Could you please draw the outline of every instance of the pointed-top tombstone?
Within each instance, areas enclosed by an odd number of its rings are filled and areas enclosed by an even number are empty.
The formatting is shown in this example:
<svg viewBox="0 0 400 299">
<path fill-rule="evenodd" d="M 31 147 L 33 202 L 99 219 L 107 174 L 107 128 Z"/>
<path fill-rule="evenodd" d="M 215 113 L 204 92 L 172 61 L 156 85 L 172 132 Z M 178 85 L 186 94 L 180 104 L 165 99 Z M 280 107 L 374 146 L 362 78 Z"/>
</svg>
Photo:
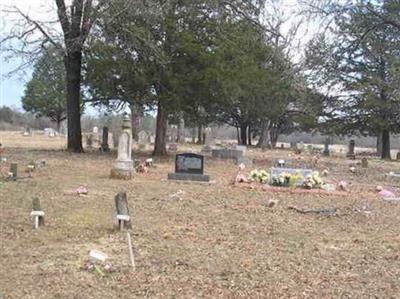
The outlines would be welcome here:
<svg viewBox="0 0 400 299">
<path fill-rule="evenodd" d="M 118 158 L 114 161 L 111 172 L 111 178 L 124 179 L 132 179 L 134 172 L 133 162 L 131 158 L 132 154 L 132 143 L 131 122 L 129 116 L 125 115 L 123 120 L 122 131 L 119 138 L 118 149 Z"/>
</svg>

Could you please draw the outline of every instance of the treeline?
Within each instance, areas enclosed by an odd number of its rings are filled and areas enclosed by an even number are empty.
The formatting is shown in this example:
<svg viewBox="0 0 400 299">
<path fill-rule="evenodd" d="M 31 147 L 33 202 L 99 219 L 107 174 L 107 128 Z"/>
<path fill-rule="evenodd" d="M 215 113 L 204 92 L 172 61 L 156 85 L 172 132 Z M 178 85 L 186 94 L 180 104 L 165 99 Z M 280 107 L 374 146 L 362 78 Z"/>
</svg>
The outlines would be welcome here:
<svg viewBox="0 0 400 299">
<path fill-rule="evenodd" d="M 0 107 L 0 130 L 7 131 L 13 131 L 17 130 L 21 131 L 27 128 L 31 128 L 41 130 L 45 128 L 50 127 L 55 128 L 54 123 L 50 119 L 46 118 L 37 118 L 34 114 L 30 113 L 23 113 L 9 107 L 5 106 Z"/>
<path fill-rule="evenodd" d="M 296 131 L 318 131 L 327 135 L 349 135 L 376 136 L 381 157 L 390 159 L 390 139 L 392 134 L 400 132 L 400 28 L 396 20 L 400 13 L 399 1 L 301 1 L 310 7 L 302 13 L 310 18 L 326 19 L 326 27 L 308 44 L 304 61 L 294 64 L 290 39 L 298 28 L 294 27 L 285 35 L 282 30 L 284 20 L 277 14 L 266 13 L 274 1 L 235 0 L 223 1 L 212 0 L 192 1 L 170 0 L 163 1 L 155 0 L 144 1 L 128 0 L 101 1 L 77 0 L 67 4 L 62 0 L 56 0 L 57 12 L 63 35 L 53 37 L 46 32 L 46 26 L 22 15 L 26 23 L 26 31 L 18 35 L 9 35 L 10 40 L 23 38 L 25 47 L 22 51 L 37 57 L 32 79 L 27 85 L 23 101 L 24 109 L 38 115 L 49 117 L 58 124 L 65 118 L 68 122 L 68 150 L 82 152 L 82 129 L 81 116 L 86 105 L 104 108 L 109 111 L 120 112 L 130 108 L 134 135 L 137 130 L 137 120 L 150 111 L 156 116 L 156 136 L 153 155 L 165 155 L 168 124 L 178 125 L 178 132 L 185 127 L 197 128 L 199 141 L 203 138 L 205 127 L 222 124 L 235 127 L 239 144 L 250 145 L 257 141 L 256 146 L 274 147 L 280 135 Z M 37 30 L 43 34 L 32 40 L 32 30 Z M 24 25 L 18 24 L 19 33 Z"/>
</svg>

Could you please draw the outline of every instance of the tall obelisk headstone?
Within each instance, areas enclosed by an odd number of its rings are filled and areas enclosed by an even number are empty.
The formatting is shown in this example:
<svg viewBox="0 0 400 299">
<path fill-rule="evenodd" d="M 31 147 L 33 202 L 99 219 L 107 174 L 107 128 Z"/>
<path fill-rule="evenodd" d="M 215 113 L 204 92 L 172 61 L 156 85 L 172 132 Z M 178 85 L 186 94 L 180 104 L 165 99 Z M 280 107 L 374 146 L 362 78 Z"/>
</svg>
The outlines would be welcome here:
<svg viewBox="0 0 400 299">
<path fill-rule="evenodd" d="M 132 147 L 131 122 L 129 116 L 125 115 L 123 120 L 122 131 L 119 137 L 118 148 L 118 157 L 114 162 L 111 171 L 111 178 L 124 179 L 132 179 L 134 172 L 133 162 L 131 157 Z"/>
</svg>

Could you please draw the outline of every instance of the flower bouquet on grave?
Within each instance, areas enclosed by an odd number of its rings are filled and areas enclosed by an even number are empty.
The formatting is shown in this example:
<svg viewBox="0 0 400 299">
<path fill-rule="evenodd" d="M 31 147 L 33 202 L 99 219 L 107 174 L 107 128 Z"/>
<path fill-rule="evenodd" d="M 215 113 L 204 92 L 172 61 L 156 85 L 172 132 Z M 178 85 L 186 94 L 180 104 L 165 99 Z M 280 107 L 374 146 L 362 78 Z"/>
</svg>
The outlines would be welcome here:
<svg viewBox="0 0 400 299">
<path fill-rule="evenodd" d="M 314 171 L 312 175 L 307 176 L 306 180 L 304 181 L 303 185 L 306 189 L 321 188 L 323 184 L 323 181 L 318 171 Z"/>
<path fill-rule="evenodd" d="M 271 180 L 271 185 L 275 186 L 284 187 L 288 187 L 290 184 L 291 174 L 287 173 L 282 173 L 276 176 L 273 176 Z"/>
<path fill-rule="evenodd" d="M 254 170 L 250 172 L 250 175 L 249 180 L 254 182 L 258 182 L 264 184 L 268 183 L 269 179 L 269 173 L 265 170 Z"/>
</svg>

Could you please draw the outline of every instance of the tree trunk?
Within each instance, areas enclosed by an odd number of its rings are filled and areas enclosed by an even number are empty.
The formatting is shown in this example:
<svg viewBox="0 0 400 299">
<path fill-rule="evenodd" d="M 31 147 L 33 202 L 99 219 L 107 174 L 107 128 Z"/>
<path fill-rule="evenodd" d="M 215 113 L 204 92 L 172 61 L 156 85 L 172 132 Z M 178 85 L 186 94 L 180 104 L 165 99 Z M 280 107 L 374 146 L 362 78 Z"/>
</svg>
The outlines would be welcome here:
<svg viewBox="0 0 400 299">
<path fill-rule="evenodd" d="M 58 134 L 61 134 L 60 130 L 61 126 L 61 122 L 63 122 L 58 118 L 56 123 L 57 129 Z"/>
<path fill-rule="evenodd" d="M 270 130 L 270 137 L 271 147 L 274 148 L 275 148 L 278 140 L 279 135 L 279 131 L 278 128 L 274 127 L 273 126 Z"/>
<path fill-rule="evenodd" d="M 237 137 L 237 143 L 240 144 L 241 142 L 240 136 L 240 132 L 239 127 L 236 127 Z"/>
<path fill-rule="evenodd" d="M 184 134 L 185 126 L 183 117 L 180 117 L 178 124 L 177 134 L 177 138 L 176 142 L 180 143 L 184 143 L 185 142 L 185 138 Z"/>
<path fill-rule="evenodd" d="M 202 125 L 199 125 L 198 128 L 198 140 L 197 142 L 198 144 L 202 144 Z"/>
<path fill-rule="evenodd" d="M 64 59 L 66 70 L 66 87 L 67 109 L 68 131 L 68 138 L 67 147 L 69 151 L 78 152 L 83 152 L 82 141 L 81 123 L 80 120 L 81 116 L 80 105 L 80 94 L 81 72 L 82 52 L 72 52 L 67 55 Z"/>
<path fill-rule="evenodd" d="M 131 113 L 131 123 L 132 139 L 136 141 L 138 141 L 138 130 L 139 124 L 140 112 L 136 109 L 135 105 L 131 103 L 129 106 Z"/>
<path fill-rule="evenodd" d="M 377 141 L 376 146 L 377 153 L 380 157 L 382 154 L 382 133 L 380 133 L 382 132 L 378 133 L 377 137 Z"/>
<path fill-rule="evenodd" d="M 251 146 L 252 144 L 251 128 L 249 125 L 248 130 L 248 137 L 247 135 L 248 139 L 248 145 Z"/>
<path fill-rule="evenodd" d="M 264 122 L 261 127 L 261 131 L 259 140 L 256 146 L 262 148 L 267 148 L 268 146 L 269 137 L 269 133 L 268 128 L 269 124 L 265 124 Z"/>
<path fill-rule="evenodd" d="M 386 130 L 383 130 L 381 134 L 382 136 L 382 149 L 381 158 L 390 160 L 391 158 L 390 139 L 390 134 L 389 130 L 385 129 Z"/>
<path fill-rule="evenodd" d="M 194 128 L 192 128 L 192 143 L 195 144 L 196 140 L 196 129 Z"/>
<path fill-rule="evenodd" d="M 247 127 L 249 126 L 245 125 L 241 125 L 240 128 L 240 144 L 243 145 L 247 145 Z"/>
<path fill-rule="evenodd" d="M 155 143 L 154 147 L 153 156 L 163 156 L 167 155 L 166 144 L 166 136 L 167 124 L 167 120 L 164 109 L 160 101 L 158 101 L 157 117 L 156 126 L 156 132 Z"/>
</svg>

